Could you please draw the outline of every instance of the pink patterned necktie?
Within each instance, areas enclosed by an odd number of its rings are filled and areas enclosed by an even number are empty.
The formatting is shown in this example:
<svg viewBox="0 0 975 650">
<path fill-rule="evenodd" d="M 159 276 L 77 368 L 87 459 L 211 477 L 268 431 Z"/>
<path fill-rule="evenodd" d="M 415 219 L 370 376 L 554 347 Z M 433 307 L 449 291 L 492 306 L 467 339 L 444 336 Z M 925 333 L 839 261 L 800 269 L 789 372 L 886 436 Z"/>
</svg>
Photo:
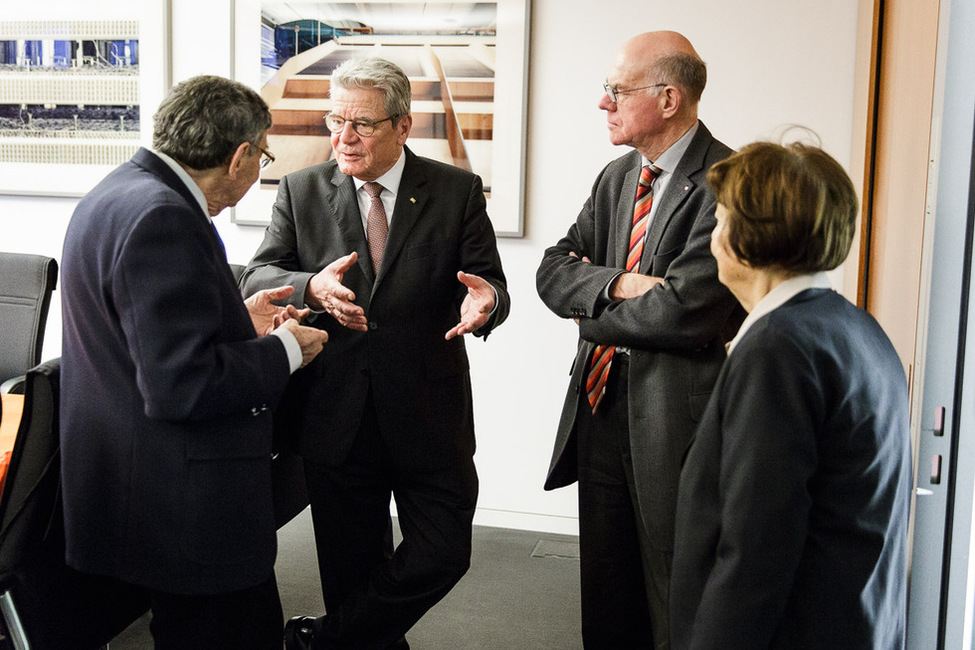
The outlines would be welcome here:
<svg viewBox="0 0 975 650">
<path fill-rule="evenodd" d="M 638 272 L 642 255 L 650 210 L 653 198 L 651 183 L 659 174 L 661 170 L 655 166 L 642 167 L 636 194 L 626 266 L 627 272 Z M 587 396 L 593 413 L 595 413 L 605 393 L 610 367 L 615 351 L 615 346 L 598 344 L 594 350 L 586 385 Z"/>
<path fill-rule="evenodd" d="M 380 183 L 373 182 L 366 182 L 363 186 L 371 198 L 371 204 L 367 216 L 366 235 L 374 273 L 378 274 L 388 233 L 388 224 L 385 209 L 380 197 L 383 187 Z"/>
</svg>

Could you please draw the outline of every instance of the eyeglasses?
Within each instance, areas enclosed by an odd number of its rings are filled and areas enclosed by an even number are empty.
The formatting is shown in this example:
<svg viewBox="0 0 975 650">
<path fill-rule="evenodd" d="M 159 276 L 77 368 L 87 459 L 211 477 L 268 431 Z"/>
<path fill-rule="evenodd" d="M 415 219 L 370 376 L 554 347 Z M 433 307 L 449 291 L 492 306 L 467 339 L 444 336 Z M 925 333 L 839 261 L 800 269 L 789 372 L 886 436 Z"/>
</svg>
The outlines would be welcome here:
<svg viewBox="0 0 975 650">
<path fill-rule="evenodd" d="M 344 129 L 346 123 L 350 122 L 355 133 L 361 137 L 369 137 L 375 134 L 377 126 L 387 121 L 391 121 L 400 116 L 395 115 L 376 121 L 360 118 L 361 119 L 349 120 L 336 114 L 330 113 L 324 117 L 328 129 L 333 133 L 341 133 Z"/>
<path fill-rule="evenodd" d="M 666 86 L 670 84 L 663 83 L 659 83 L 647 86 L 622 90 L 617 87 L 606 82 L 603 86 L 605 92 L 608 96 L 611 102 L 615 104 L 618 100 L 618 96 L 634 92 L 651 88 Z"/>
<path fill-rule="evenodd" d="M 269 151 L 260 145 L 255 143 L 254 145 L 263 155 L 259 163 L 260 168 L 264 169 L 275 161 L 275 156 Z"/>
</svg>

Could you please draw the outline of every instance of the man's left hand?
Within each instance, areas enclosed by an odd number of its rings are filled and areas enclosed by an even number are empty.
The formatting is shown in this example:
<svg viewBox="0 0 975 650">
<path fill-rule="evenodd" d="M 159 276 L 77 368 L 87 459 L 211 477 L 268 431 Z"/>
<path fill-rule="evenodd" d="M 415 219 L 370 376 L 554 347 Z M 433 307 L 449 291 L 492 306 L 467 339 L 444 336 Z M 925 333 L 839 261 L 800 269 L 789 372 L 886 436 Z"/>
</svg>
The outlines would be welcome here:
<svg viewBox="0 0 975 650">
<path fill-rule="evenodd" d="M 461 309 L 461 322 L 446 333 L 445 339 L 449 340 L 457 336 L 476 331 L 487 323 L 495 306 L 495 293 L 493 287 L 486 281 L 479 276 L 458 272 L 458 280 L 467 287 L 468 292 L 464 299 Z"/>
<path fill-rule="evenodd" d="M 294 319 L 300 321 L 311 312 L 308 308 L 298 309 L 292 305 L 282 306 L 274 305 L 273 301 L 284 299 L 293 294 L 294 290 L 292 286 L 287 285 L 260 291 L 245 300 L 244 303 L 248 311 L 255 329 L 260 337 L 270 333 L 288 319 Z"/>
</svg>

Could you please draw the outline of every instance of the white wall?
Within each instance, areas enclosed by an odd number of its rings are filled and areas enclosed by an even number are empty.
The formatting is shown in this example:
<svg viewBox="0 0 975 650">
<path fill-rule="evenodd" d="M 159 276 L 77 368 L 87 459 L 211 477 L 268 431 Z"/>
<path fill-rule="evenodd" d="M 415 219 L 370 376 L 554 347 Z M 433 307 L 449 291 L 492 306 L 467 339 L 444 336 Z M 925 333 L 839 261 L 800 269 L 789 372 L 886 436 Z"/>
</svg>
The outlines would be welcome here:
<svg viewBox="0 0 975 650">
<path fill-rule="evenodd" d="M 542 487 L 576 342 L 574 323 L 557 319 L 537 300 L 533 277 L 544 250 L 563 235 L 576 216 L 599 169 L 624 151 L 607 142 L 604 115 L 596 108 L 603 80 L 620 43 L 643 30 L 672 29 L 685 33 L 708 64 L 710 81 L 702 99 L 701 117 L 716 136 L 735 148 L 758 138 L 774 137 L 782 124 L 797 123 L 814 129 L 822 139 L 823 146 L 844 164 L 850 159 L 856 3 L 845 0 L 823 0 L 813 3 L 790 0 L 750 0 L 743 2 L 635 0 L 536 0 L 532 3 L 527 158 L 525 238 L 501 240 L 500 247 L 513 302 L 509 320 L 485 342 L 470 339 L 479 448 L 476 459 L 482 483 L 476 523 L 567 533 L 576 533 L 575 488 L 546 493 Z M 231 0 L 173 0 L 173 81 L 202 73 L 231 75 Z M 58 256 L 64 231 L 76 201 L 69 199 L 0 196 L 0 249 Z M 245 263 L 261 240 L 261 228 L 232 225 L 227 214 L 216 218 L 231 261 Z M 60 355 L 59 306 L 56 293 L 43 355 L 48 358 Z"/>
</svg>

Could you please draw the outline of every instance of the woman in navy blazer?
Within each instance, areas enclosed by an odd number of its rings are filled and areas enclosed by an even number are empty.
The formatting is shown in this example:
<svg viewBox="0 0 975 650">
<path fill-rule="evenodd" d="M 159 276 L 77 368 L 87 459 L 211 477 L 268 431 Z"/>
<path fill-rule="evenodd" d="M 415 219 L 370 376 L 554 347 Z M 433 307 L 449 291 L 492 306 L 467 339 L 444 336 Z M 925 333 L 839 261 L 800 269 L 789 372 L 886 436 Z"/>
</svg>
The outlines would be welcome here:
<svg viewBox="0 0 975 650">
<path fill-rule="evenodd" d="M 908 423 L 908 393 L 903 367 L 889 340 L 873 318 L 830 289 L 826 272 L 847 258 L 855 228 L 857 205 L 855 189 L 840 165 L 820 149 L 800 144 L 755 143 L 713 167 L 707 177 L 718 199 L 711 249 L 718 263 L 719 278 L 750 313 L 735 338 L 684 464 L 679 487 L 670 606 L 673 648 L 898 648 L 904 645 L 906 614 L 907 527 L 912 483 Z"/>
</svg>

